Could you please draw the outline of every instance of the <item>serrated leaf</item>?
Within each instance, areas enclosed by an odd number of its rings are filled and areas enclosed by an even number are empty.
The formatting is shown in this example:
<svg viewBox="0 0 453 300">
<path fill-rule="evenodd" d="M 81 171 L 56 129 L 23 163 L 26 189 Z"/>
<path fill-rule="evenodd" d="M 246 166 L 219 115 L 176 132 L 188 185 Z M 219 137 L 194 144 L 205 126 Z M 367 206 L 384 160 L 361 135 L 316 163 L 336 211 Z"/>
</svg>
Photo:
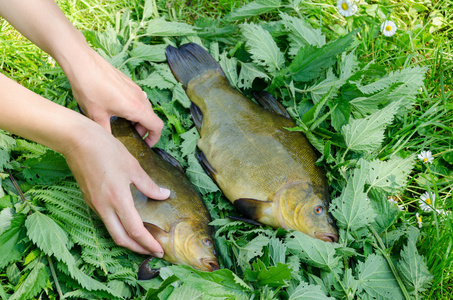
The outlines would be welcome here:
<svg viewBox="0 0 453 300">
<path fill-rule="evenodd" d="M 327 93 L 331 93 L 330 94 L 327 100 L 333 98 L 337 95 L 339 87 L 344 84 L 345 80 L 340 80 L 336 77 L 331 68 L 329 68 L 325 79 L 304 90 L 310 92 L 312 99 L 315 104 L 319 102 Z"/>
<path fill-rule="evenodd" d="M 280 13 L 280 17 L 284 25 L 289 32 L 288 37 L 290 44 L 290 49 L 288 50 L 288 54 L 293 56 L 296 55 L 300 48 L 307 45 L 317 46 L 318 48 L 326 44 L 325 37 L 322 33 L 321 29 L 315 29 L 308 24 L 305 20 L 298 18 L 290 16 L 284 13 Z"/>
<path fill-rule="evenodd" d="M 130 52 L 130 59 L 138 59 L 144 61 L 158 62 L 162 62 L 166 61 L 165 50 L 167 45 L 163 44 L 153 45 L 149 45 L 139 42 L 133 42 L 133 48 Z"/>
<path fill-rule="evenodd" d="M 32 270 L 28 274 L 23 281 L 21 281 L 18 287 L 14 293 L 8 300 L 25 299 L 31 299 L 43 289 L 47 286 L 47 282 L 49 278 L 48 271 L 47 273 L 46 266 L 39 259 L 33 266 Z"/>
<path fill-rule="evenodd" d="M 229 15 L 226 16 L 225 20 L 232 21 L 239 20 L 250 17 L 254 17 L 258 15 L 262 14 L 278 9 L 281 5 L 281 0 L 257 0 L 249 3 L 237 9 L 232 11 Z"/>
<path fill-rule="evenodd" d="M 172 92 L 172 101 L 178 101 L 183 107 L 188 108 L 190 107 L 191 103 L 191 102 L 187 95 L 182 87 L 181 83 L 177 83 L 174 87 Z"/>
<path fill-rule="evenodd" d="M 286 69 L 282 70 L 280 76 L 290 76 L 294 81 L 307 82 L 317 77 L 326 69 L 335 63 L 337 55 L 349 49 L 352 45 L 358 30 L 354 30 L 348 34 L 333 41 L 317 49 L 316 47 L 311 45 L 302 46 L 291 63 Z"/>
<path fill-rule="evenodd" d="M 327 270 L 332 270 L 336 268 L 339 262 L 340 258 L 335 256 L 335 250 L 338 246 L 337 244 L 325 242 L 318 239 L 311 238 L 309 236 L 297 231 L 291 233 L 291 237 L 287 241 L 287 246 L 289 251 L 298 256 L 306 263 L 315 267 L 321 268 Z"/>
<path fill-rule="evenodd" d="M 206 295 L 217 296 L 223 296 L 238 297 L 236 299 L 243 299 L 251 289 L 244 281 L 231 271 L 227 269 L 223 269 L 212 272 L 204 272 L 196 270 L 184 265 L 173 265 L 175 266 L 166 267 L 184 283 L 204 292 Z"/>
<path fill-rule="evenodd" d="M 286 263 L 286 252 L 287 248 L 284 242 L 279 239 L 274 237 L 269 240 L 269 246 L 268 244 L 269 249 L 269 253 L 270 257 L 274 264 L 281 263 Z"/>
<path fill-rule="evenodd" d="M 348 180 L 347 184 L 340 197 L 333 199 L 331 206 L 330 211 L 337 221 L 337 225 L 341 228 L 346 228 L 350 231 L 357 231 L 360 229 L 365 227 L 373 221 L 376 215 L 364 190 L 365 178 L 366 170 L 362 169 L 356 169 L 354 172 L 352 177 Z"/>
<path fill-rule="evenodd" d="M 242 268 L 244 270 L 248 268 L 250 266 L 249 263 L 252 258 L 259 256 L 263 254 L 263 249 L 269 242 L 269 238 L 261 234 L 256 237 L 247 244 L 239 249 L 238 259 L 238 263 Z"/>
<path fill-rule="evenodd" d="M 183 140 L 180 148 L 182 153 L 182 157 L 185 157 L 190 155 L 194 153 L 197 145 L 197 142 L 200 137 L 199 133 L 195 127 L 193 127 L 193 128 L 180 135 Z"/>
<path fill-rule="evenodd" d="M 2 235 L 0 235 L 0 269 L 4 268 L 8 264 L 20 258 L 22 254 L 20 250 L 19 252 L 18 245 L 19 239 L 24 229 L 23 227 L 25 220 L 25 214 L 15 214 L 9 228 L 4 231 Z"/>
<path fill-rule="evenodd" d="M 14 148 L 16 144 L 15 140 L 4 132 L 4 131 L 0 130 L 0 171 L 3 171 L 4 167 L 6 166 L 10 159 L 9 152 Z M 1 191 L 1 187 L 0 185 L 0 189 Z"/>
<path fill-rule="evenodd" d="M 156 2 L 152 0 L 145 0 L 144 3 L 143 15 L 143 19 L 145 20 L 153 16 L 154 14 L 155 16 L 158 14 L 157 11 L 157 7 L 155 7 L 154 3 Z"/>
<path fill-rule="evenodd" d="M 232 86 L 236 87 L 238 82 L 237 65 L 237 60 L 235 57 L 229 58 L 228 59 L 227 54 L 228 53 L 224 52 L 220 55 L 220 58 L 219 63 L 222 69 L 228 80 Z"/>
<path fill-rule="evenodd" d="M 193 153 L 193 155 L 188 155 L 188 162 L 189 166 L 186 170 L 186 174 L 190 180 L 199 190 L 203 194 L 219 191 L 219 189 L 217 186 L 212 180 L 205 172 Z"/>
<path fill-rule="evenodd" d="M 414 155 L 404 159 L 396 156 L 386 161 L 381 161 L 377 159 L 373 160 L 370 162 L 362 160 L 358 163 L 362 168 L 370 170 L 365 175 L 366 183 L 370 185 L 369 189 L 375 188 L 380 189 L 388 193 L 394 193 L 400 191 L 406 185 L 408 177 L 412 169 L 414 162 Z"/>
<path fill-rule="evenodd" d="M 412 294 L 417 295 L 421 292 L 426 291 L 426 289 L 430 287 L 433 276 L 430 272 L 422 256 L 418 252 L 415 239 L 408 239 L 408 242 L 406 246 L 404 246 L 400 253 L 401 258 L 399 259 L 397 264 L 397 268 L 402 279 L 405 285 Z"/>
<path fill-rule="evenodd" d="M 23 175 L 27 181 L 32 184 L 41 184 L 46 185 L 62 179 L 69 176 L 72 174 L 69 168 L 63 155 L 54 151 L 48 150 L 43 156 L 35 158 L 31 158 L 24 161 L 25 168 L 23 171 Z"/>
<path fill-rule="evenodd" d="M 186 23 L 176 22 L 169 22 L 162 18 L 154 19 L 148 22 L 147 35 L 154 36 L 180 36 L 195 34 L 194 27 Z"/>
<path fill-rule="evenodd" d="M 359 117 L 364 117 L 377 111 L 380 104 L 387 102 L 389 98 L 388 96 L 390 91 L 388 90 L 384 90 L 380 92 L 368 97 L 358 97 L 351 100 L 349 102 L 354 109 L 353 112 L 355 116 Z"/>
<path fill-rule="evenodd" d="M 349 150 L 371 153 L 377 149 L 381 144 L 384 138 L 384 132 L 388 124 L 392 122 L 393 118 L 396 113 L 399 106 L 399 102 L 392 102 L 386 107 L 363 119 L 351 119 L 349 123 L 343 126 L 341 130 L 347 146 Z"/>
<path fill-rule="evenodd" d="M 334 298 L 326 296 L 324 292 L 322 291 L 320 286 L 316 285 L 312 285 L 308 283 L 302 281 L 296 288 L 289 296 L 289 300 L 332 300 L 336 298 Z"/>
<path fill-rule="evenodd" d="M 2 209 L 0 213 L 0 237 L 6 229 L 10 227 L 12 219 L 13 219 L 13 213 L 12 209 L 7 207 L 7 208 Z"/>
<path fill-rule="evenodd" d="M 357 278 L 359 284 L 358 289 L 362 296 L 368 295 L 372 299 L 404 299 L 403 295 L 385 259 L 380 255 L 372 254 L 367 257 L 366 262 L 359 262 L 356 268 Z"/>
<path fill-rule="evenodd" d="M 383 232 L 393 224 L 396 220 L 398 216 L 398 206 L 389 202 L 384 192 L 380 192 L 374 189 L 369 192 L 369 194 L 372 200 L 371 203 L 374 210 L 377 213 L 374 221 L 373 226 L 380 235 Z"/>
<path fill-rule="evenodd" d="M 277 287 L 285 285 L 287 280 L 288 282 L 291 278 L 291 270 L 288 265 L 282 263 L 278 263 L 274 266 L 267 267 L 261 260 L 257 259 L 257 261 L 252 264 L 253 272 L 256 272 L 256 278 L 257 282 L 260 286 L 264 286 Z"/>
<path fill-rule="evenodd" d="M 246 45 L 248 50 L 252 56 L 253 61 L 259 65 L 264 66 L 269 73 L 276 73 L 284 64 L 285 60 L 283 54 L 278 47 L 276 43 L 268 31 L 264 30 L 261 26 L 252 23 L 250 24 L 241 24 L 241 30 L 243 35 L 246 40 Z"/>
<path fill-rule="evenodd" d="M 203 292 L 190 285 L 183 284 L 176 287 L 170 295 L 167 300 L 179 300 L 183 299 L 186 300 L 196 300 L 205 299 L 204 294 Z"/>
<path fill-rule="evenodd" d="M 254 63 L 247 63 L 241 62 L 241 68 L 238 79 L 237 86 L 239 88 L 249 89 L 252 88 L 253 81 L 257 78 L 261 78 L 265 80 L 269 80 L 270 78 L 267 74 L 262 67 L 259 66 Z"/>
</svg>

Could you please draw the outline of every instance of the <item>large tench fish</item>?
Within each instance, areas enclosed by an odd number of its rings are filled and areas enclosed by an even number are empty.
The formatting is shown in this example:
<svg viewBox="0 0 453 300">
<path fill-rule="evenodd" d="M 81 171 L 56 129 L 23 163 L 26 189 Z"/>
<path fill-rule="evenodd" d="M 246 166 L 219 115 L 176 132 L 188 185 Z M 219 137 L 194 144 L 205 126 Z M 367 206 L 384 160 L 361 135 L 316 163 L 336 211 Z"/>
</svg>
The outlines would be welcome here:
<svg viewBox="0 0 453 300">
<path fill-rule="evenodd" d="M 166 51 L 167 61 L 175 77 L 183 86 L 192 103 L 191 111 L 194 122 L 201 136 L 197 143 L 199 150 L 198 156 L 204 168 L 216 182 L 224 194 L 245 217 L 276 228 L 294 229 L 319 239 L 330 242 L 338 242 L 338 235 L 332 218 L 328 212 L 329 194 L 325 172 L 315 165 L 317 158 L 313 148 L 302 133 L 289 131 L 284 128 L 297 126 L 282 105 L 267 93 L 255 98 L 262 106 L 258 105 L 232 87 L 218 63 L 201 46 L 191 43 L 182 46 L 178 49 L 168 45 Z"/>
<path fill-rule="evenodd" d="M 219 264 L 216 256 L 212 237 L 213 229 L 208 225 L 211 221 L 210 215 L 200 196 L 186 176 L 178 161 L 163 150 L 155 148 L 151 149 L 141 137 L 130 122 L 121 118 L 112 118 L 111 123 L 112 134 L 118 139 L 139 162 L 141 166 L 155 183 L 171 191 L 170 197 L 166 200 L 159 201 L 148 198 L 132 186 L 131 188 L 135 206 L 145 226 L 164 249 L 164 260 L 172 263 L 189 265 L 199 270 L 212 271 L 219 269 Z M 154 276 L 146 272 L 154 272 L 147 267 L 147 261 L 140 267 L 139 276 L 144 279 Z"/>
</svg>

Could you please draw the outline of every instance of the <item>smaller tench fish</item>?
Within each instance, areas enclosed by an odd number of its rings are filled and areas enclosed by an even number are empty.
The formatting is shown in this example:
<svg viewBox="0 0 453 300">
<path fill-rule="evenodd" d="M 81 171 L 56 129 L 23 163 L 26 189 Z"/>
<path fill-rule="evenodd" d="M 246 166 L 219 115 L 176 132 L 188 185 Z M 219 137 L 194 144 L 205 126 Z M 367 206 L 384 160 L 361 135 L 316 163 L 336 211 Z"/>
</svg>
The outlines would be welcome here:
<svg viewBox="0 0 453 300">
<path fill-rule="evenodd" d="M 215 181 L 225 195 L 246 218 L 277 228 L 294 229 L 316 238 L 329 242 L 338 242 L 338 234 L 328 208 L 330 200 L 326 176 L 323 170 L 316 165 L 317 157 L 313 148 L 301 132 L 292 132 L 285 129 L 297 126 L 282 105 L 269 94 L 259 94 L 255 98 L 261 105 L 257 104 L 232 87 L 217 61 L 198 44 L 188 43 L 178 49 L 168 45 L 166 51 L 167 61 L 176 79 L 181 82 L 192 104 L 191 113 L 195 124 L 201 136 L 197 143 L 199 160 L 207 172 Z"/>
<path fill-rule="evenodd" d="M 156 184 L 171 191 L 170 197 L 166 200 L 159 201 L 148 198 L 131 185 L 131 189 L 135 206 L 145 226 L 163 248 L 165 253 L 163 259 L 171 263 L 189 265 L 196 269 L 204 271 L 213 271 L 219 269 L 219 264 L 216 256 L 212 237 L 213 231 L 212 227 L 208 225 L 211 221 L 210 215 L 199 194 L 186 176 L 178 161 L 162 149 L 155 148 L 151 149 L 141 137 L 131 123 L 125 119 L 113 117 L 111 121 L 112 134 L 118 139 L 139 162 L 142 167 Z M 155 276 L 145 260 L 139 270 L 139 279 L 147 279 Z"/>
</svg>

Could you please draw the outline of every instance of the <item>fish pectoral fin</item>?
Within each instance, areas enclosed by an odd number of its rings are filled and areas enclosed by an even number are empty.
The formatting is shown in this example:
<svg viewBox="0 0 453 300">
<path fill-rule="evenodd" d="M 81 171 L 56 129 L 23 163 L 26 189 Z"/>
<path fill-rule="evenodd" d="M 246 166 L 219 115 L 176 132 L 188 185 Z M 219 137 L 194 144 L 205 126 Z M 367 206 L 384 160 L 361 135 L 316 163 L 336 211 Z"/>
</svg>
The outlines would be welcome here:
<svg viewBox="0 0 453 300">
<path fill-rule="evenodd" d="M 263 226 L 265 225 L 261 223 L 244 217 L 234 216 L 228 216 L 229 219 L 240 221 L 254 225 L 259 226 Z"/>
<path fill-rule="evenodd" d="M 155 147 L 151 149 L 163 159 L 172 165 L 177 169 L 184 173 L 184 170 L 178 160 L 177 160 L 167 152 L 164 150 L 160 148 Z"/>
<path fill-rule="evenodd" d="M 272 208 L 273 202 L 271 201 L 264 201 L 255 199 L 247 198 L 241 198 L 234 201 L 234 207 L 243 215 L 247 218 L 254 220 L 259 220 L 265 215 L 265 211 Z"/>
<path fill-rule="evenodd" d="M 199 107 L 193 103 L 191 103 L 190 110 L 190 114 L 191 112 L 192 119 L 199 133 L 201 132 L 202 125 L 203 121 L 203 115 Z"/>
<path fill-rule="evenodd" d="M 141 280 L 147 280 L 152 279 L 158 276 L 159 274 L 159 269 L 155 269 L 150 267 L 148 263 L 156 257 L 150 256 L 152 257 L 150 257 L 146 259 L 140 264 L 138 272 L 138 279 Z"/>
<path fill-rule="evenodd" d="M 145 222 L 143 222 L 143 223 L 145 227 L 152 235 L 158 242 L 162 244 L 163 242 L 167 241 L 171 234 L 158 226 L 151 223 Z"/>
<path fill-rule="evenodd" d="M 289 114 L 282 104 L 275 99 L 270 93 L 263 91 L 256 91 L 252 93 L 253 97 L 257 100 L 262 107 L 270 111 L 278 114 L 286 118 L 291 119 L 290 115 Z"/>
<path fill-rule="evenodd" d="M 204 154 L 204 153 L 198 150 L 196 151 L 196 155 L 205 172 L 215 181 L 216 181 L 216 178 L 217 172 L 211 165 Z"/>
</svg>

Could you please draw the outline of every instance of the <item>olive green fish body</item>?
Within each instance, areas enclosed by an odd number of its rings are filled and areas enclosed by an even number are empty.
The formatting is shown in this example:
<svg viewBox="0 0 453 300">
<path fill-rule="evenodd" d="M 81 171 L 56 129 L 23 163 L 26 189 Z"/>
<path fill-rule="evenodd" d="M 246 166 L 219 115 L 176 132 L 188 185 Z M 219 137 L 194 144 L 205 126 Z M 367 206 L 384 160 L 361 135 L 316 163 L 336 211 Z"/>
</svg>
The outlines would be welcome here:
<svg viewBox="0 0 453 300">
<path fill-rule="evenodd" d="M 202 152 L 212 176 L 227 198 L 246 216 L 270 226 L 297 230 L 328 241 L 337 241 L 337 232 L 327 211 L 329 199 L 328 187 L 324 172 L 315 164 L 317 157 L 312 147 L 302 133 L 289 131 L 285 129 L 297 126 L 292 120 L 258 105 L 232 87 L 216 62 L 205 57 L 207 53 L 194 43 L 181 46 L 180 50 L 167 48 L 167 58 L 175 77 L 182 82 L 190 99 L 201 111 L 202 117 L 198 147 Z M 185 58 L 189 63 L 196 64 L 201 61 L 208 66 L 201 70 L 194 76 L 185 76 L 179 64 L 183 65 Z M 186 65 L 184 69 L 195 70 Z"/>
<path fill-rule="evenodd" d="M 166 200 L 161 201 L 149 199 L 133 186 L 131 188 L 135 206 L 145 226 L 162 246 L 164 250 L 164 259 L 172 263 L 181 264 L 187 264 L 198 269 L 210 271 L 219 268 L 212 241 L 212 228 L 208 225 L 211 220 L 209 213 L 200 196 L 188 179 L 175 159 L 162 150 L 153 150 L 143 140 L 129 121 L 119 118 L 113 118 L 111 122 L 112 133 L 128 150 L 139 162 L 141 166 L 156 184 L 171 191 L 170 197 Z"/>
</svg>

